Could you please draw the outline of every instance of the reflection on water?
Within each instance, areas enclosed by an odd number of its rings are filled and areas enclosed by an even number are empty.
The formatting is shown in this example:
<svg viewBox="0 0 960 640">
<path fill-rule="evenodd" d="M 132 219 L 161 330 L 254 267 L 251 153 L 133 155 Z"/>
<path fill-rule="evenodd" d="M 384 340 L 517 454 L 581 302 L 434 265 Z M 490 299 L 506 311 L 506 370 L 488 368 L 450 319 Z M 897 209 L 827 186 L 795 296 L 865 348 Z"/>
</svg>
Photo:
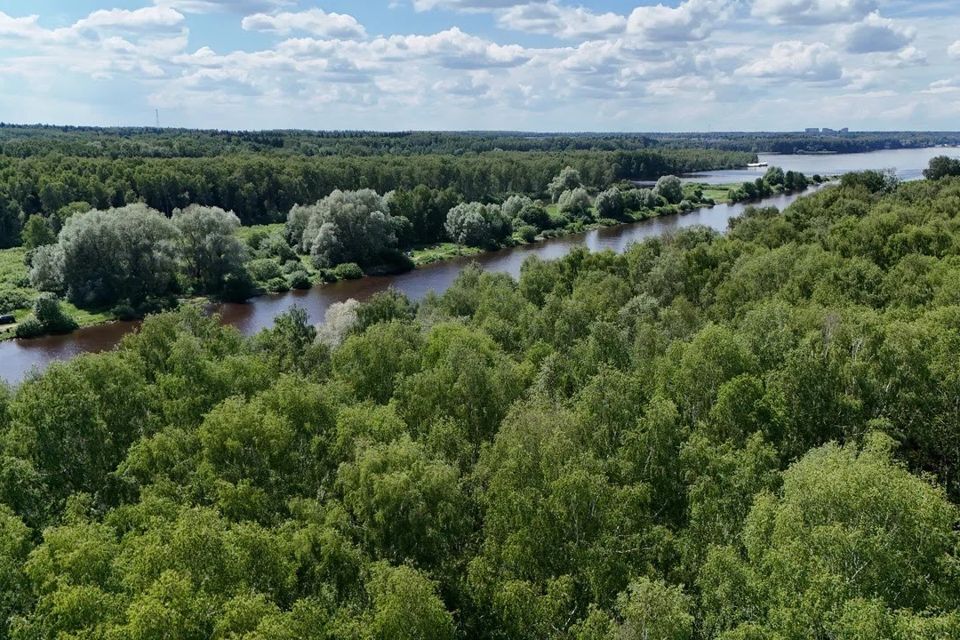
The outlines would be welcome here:
<svg viewBox="0 0 960 640">
<path fill-rule="evenodd" d="M 297 305 L 305 309 L 313 322 L 321 322 L 328 306 L 351 298 L 365 300 L 375 293 L 393 286 L 415 300 L 421 299 L 430 291 L 442 292 L 447 289 L 467 264 L 478 262 L 488 271 L 505 272 L 517 277 L 525 258 L 534 255 L 546 259 L 560 258 L 575 247 L 585 246 L 592 251 L 611 250 L 621 253 L 631 244 L 648 237 L 661 235 L 693 225 L 704 225 L 719 231 L 725 230 L 729 220 L 743 212 L 745 204 L 715 206 L 682 215 L 661 217 L 634 224 L 603 228 L 553 239 L 544 242 L 436 263 L 398 276 L 372 277 L 320 286 L 308 290 L 262 296 L 243 304 L 224 304 L 214 307 L 224 321 L 248 335 L 270 326 L 276 316 Z M 14 340 L 0 343 L 0 377 L 12 383 L 20 382 L 33 369 L 40 370 L 52 362 L 67 359 L 82 353 L 103 351 L 115 347 L 122 337 L 137 328 L 138 323 L 119 322 L 82 329 L 66 336 L 56 336 L 30 340 Z M 783 208 L 799 196 L 778 196 L 762 201 L 762 205 Z"/>
</svg>

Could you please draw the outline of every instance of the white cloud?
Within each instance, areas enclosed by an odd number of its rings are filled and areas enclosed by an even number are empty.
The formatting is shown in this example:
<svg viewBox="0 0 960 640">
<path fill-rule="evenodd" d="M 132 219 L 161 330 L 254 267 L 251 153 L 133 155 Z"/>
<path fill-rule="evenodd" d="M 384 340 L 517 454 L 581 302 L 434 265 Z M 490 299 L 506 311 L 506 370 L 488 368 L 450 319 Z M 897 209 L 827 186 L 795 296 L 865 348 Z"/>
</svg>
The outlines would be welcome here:
<svg viewBox="0 0 960 640">
<path fill-rule="evenodd" d="M 42 30 L 38 23 L 39 15 L 33 15 L 17 18 L 0 11 L 0 36 L 20 38 L 32 37 Z"/>
<path fill-rule="evenodd" d="M 551 35 L 561 38 L 579 38 L 600 36 L 623 32 L 626 26 L 627 20 L 624 16 L 614 13 L 597 14 L 581 7 L 574 8 L 561 5 L 552 1 L 513 6 L 498 15 L 498 25 L 503 28 L 526 32 Z"/>
<path fill-rule="evenodd" d="M 774 24 L 826 24 L 850 22 L 860 20 L 879 8 L 879 0 L 755 0 L 752 9 L 753 15 L 763 18 Z"/>
<path fill-rule="evenodd" d="M 309 10 L 294 13 L 284 12 L 272 15 L 260 13 L 245 17 L 242 21 L 242 29 L 250 31 L 260 31 L 283 34 L 293 31 L 301 31 L 327 38 L 340 38 L 344 39 L 361 38 L 366 37 L 366 32 L 363 26 L 351 15 L 332 13 L 327 13 L 323 10 L 314 8 Z"/>
<path fill-rule="evenodd" d="M 927 64 L 927 53 L 913 46 L 908 46 L 896 53 L 894 60 L 894 65 L 900 67 L 915 66 Z"/>
<path fill-rule="evenodd" d="M 154 5 L 171 8 L 187 13 L 202 13 L 231 12 L 246 15 L 261 12 L 275 11 L 295 4 L 294 0 L 154 0 Z"/>
<path fill-rule="evenodd" d="M 817 82 L 841 79 L 843 70 L 838 56 L 823 42 L 807 43 L 796 41 L 783 41 L 775 44 L 767 54 L 748 64 L 741 67 L 735 72 L 739 75 L 750 77 L 792 79 Z"/>
<path fill-rule="evenodd" d="M 85 18 L 79 20 L 73 25 L 73 29 L 103 29 L 107 28 L 134 29 L 140 29 L 160 27 L 170 27 L 180 25 L 184 20 L 184 16 L 174 9 L 167 7 L 148 7 L 140 9 L 132 10 L 115 9 L 94 11 Z"/>
<path fill-rule="evenodd" d="M 676 7 L 671 7 L 660 4 L 653 6 L 641 6 L 634 9 L 628 20 L 628 32 L 653 41 L 696 41 L 705 39 L 718 24 L 726 20 L 736 5 L 730 0 L 687 0 Z"/>
<path fill-rule="evenodd" d="M 841 39 L 847 52 L 855 54 L 898 51 L 908 46 L 916 36 L 916 29 L 899 25 L 893 20 L 881 17 L 879 13 L 875 12 L 868 15 L 862 22 L 841 29 Z"/>
<path fill-rule="evenodd" d="M 927 89 L 923 91 L 923 93 L 930 94 L 937 94 L 954 93 L 960 91 L 960 80 L 956 79 L 943 79 L 931 83 Z"/>
<path fill-rule="evenodd" d="M 412 0 L 412 5 L 416 11 L 427 11 L 437 9 L 446 9 L 466 11 L 489 11 L 530 4 L 532 0 Z"/>
<path fill-rule="evenodd" d="M 948 47 L 948 54 L 951 58 L 960 60 L 960 39 Z"/>
</svg>

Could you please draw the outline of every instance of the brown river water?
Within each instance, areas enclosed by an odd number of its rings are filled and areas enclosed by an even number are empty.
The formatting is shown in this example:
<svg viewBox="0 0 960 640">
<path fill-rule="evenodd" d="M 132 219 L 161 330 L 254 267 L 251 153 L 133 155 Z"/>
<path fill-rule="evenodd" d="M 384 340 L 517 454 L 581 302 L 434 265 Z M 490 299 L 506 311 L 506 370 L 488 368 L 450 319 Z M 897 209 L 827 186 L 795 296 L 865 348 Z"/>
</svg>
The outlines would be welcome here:
<svg viewBox="0 0 960 640">
<path fill-rule="evenodd" d="M 681 215 L 666 216 L 632 224 L 603 228 L 533 244 L 433 264 L 397 276 L 373 277 L 319 286 L 309 290 L 262 296 L 243 304 L 224 304 L 213 307 L 224 323 L 235 326 L 243 333 L 249 335 L 271 326 L 275 317 L 295 306 L 304 307 L 314 323 L 322 321 L 326 310 L 332 304 L 353 298 L 361 301 L 392 286 L 417 301 L 430 291 L 441 292 L 447 289 L 466 265 L 476 261 L 488 271 L 508 273 L 516 277 L 525 259 L 534 255 L 544 259 L 560 258 L 575 247 L 584 246 L 592 251 L 611 250 L 621 253 L 631 244 L 649 237 L 663 235 L 692 225 L 702 225 L 725 232 L 729 220 L 741 214 L 748 204 L 722 205 Z M 18 383 L 35 371 L 41 371 L 52 362 L 66 360 L 80 354 L 108 350 L 116 346 L 122 337 L 139 327 L 137 322 L 117 322 L 83 329 L 64 336 L 54 336 L 31 340 L 12 340 L 0 343 L 0 378 L 12 384 Z M 884 151 L 861 154 L 841 154 L 825 156 L 777 156 L 761 154 L 760 159 L 785 168 L 803 171 L 809 175 L 817 172 L 827 175 L 865 169 L 893 168 L 902 179 L 917 179 L 930 159 L 937 155 L 960 156 L 960 148 Z M 750 180 L 763 174 L 764 169 L 716 172 L 695 176 L 697 181 L 718 183 Z M 799 196 L 795 195 L 769 198 L 753 205 L 784 208 Z"/>
<path fill-rule="evenodd" d="M 486 270 L 518 276 L 524 260 L 531 256 L 549 259 L 562 257 L 575 247 L 585 246 L 592 251 L 611 250 L 620 253 L 632 243 L 694 225 L 704 225 L 724 232 L 730 219 L 741 214 L 747 205 L 717 205 L 682 215 L 665 216 L 631 224 L 602 228 L 522 246 L 440 262 L 395 276 L 372 277 L 317 286 L 309 290 L 259 296 L 243 304 L 221 304 L 212 306 L 224 323 L 235 326 L 243 333 L 249 335 L 271 326 L 275 317 L 295 306 L 304 307 L 313 322 L 321 322 L 329 305 L 353 298 L 361 301 L 392 286 L 417 301 L 430 291 L 441 292 L 448 288 L 465 266 L 476 261 Z M 41 371 L 52 362 L 66 360 L 80 354 L 108 350 L 116 346 L 122 337 L 139 327 L 137 322 L 116 322 L 82 329 L 71 334 L 28 340 L 11 340 L 0 343 L 0 378 L 15 385 L 34 371 Z M 754 205 L 785 207 L 799 196 L 772 197 Z"/>
</svg>

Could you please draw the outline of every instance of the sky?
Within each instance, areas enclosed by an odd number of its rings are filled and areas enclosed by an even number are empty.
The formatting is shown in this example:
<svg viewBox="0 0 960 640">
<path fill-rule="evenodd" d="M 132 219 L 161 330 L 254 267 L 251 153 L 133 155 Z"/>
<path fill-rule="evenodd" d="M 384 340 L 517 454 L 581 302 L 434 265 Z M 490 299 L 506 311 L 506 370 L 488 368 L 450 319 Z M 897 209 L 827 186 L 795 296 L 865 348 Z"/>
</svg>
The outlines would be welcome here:
<svg viewBox="0 0 960 640">
<path fill-rule="evenodd" d="M 227 129 L 499 130 L 552 131 L 667 131 L 796 130 L 808 127 L 848 127 L 854 130 L 954 130 L 960 128 L 960 0 L 665 0 L 661 3 L 630 0 L 145 0 L 0 0 L 0 122 L 152 127 L 159 109 L 161 126 Z"/>
</svg>

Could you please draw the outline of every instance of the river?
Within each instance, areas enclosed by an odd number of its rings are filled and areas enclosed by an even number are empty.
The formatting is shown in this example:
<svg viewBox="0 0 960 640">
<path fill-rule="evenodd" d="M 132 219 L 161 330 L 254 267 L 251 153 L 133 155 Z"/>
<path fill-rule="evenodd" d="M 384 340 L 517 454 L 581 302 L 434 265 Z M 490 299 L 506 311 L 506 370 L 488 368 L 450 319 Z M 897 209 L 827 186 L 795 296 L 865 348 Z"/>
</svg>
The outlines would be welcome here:
<svg viewBox="0 0 960 640">
<path fill-rule="evenodd" d="M 892 169 L 901 180 L 913 180 L 923 178 L 922 173 L 932 158 L 941 155 L 956 157 L 960 156 L 960 147 L 939 147 L 933 148 L 888 150 L 854 154 L 793 155 L 771 154 L 759 154 L 759 160 L 773 166 L 778 166 L 784 169 L 801 172 L 809 176 L 816 174 L 825 175 L 837 175 L 855 171 Z M 724 170 L 694 174 L 685 177 L 691 180 L 711 184 L 721 184 L 750 181 L 763 176 L 767 169 L 763 168 Z"/>
<path fill-rule="evenodd" d="M 585 246 L 592 251 L 610 249 L 618 253 L 637 241 L 695 225 L 704 225 L 719 231 L 726 230 L 728 221 L 742 213 L 747 205 L 737 204 L 698 210 L 687 214 L 661 217 L 633 224 L 603 228 L 533 244 L 432 264 L 398 276 L 374 277 L 319 286 L 309 290 L 262 296 L 243 304 L 226 304 L 216 307 L 223 320 L 248 335 L 270 326 L 276 316 L 296 305 L 306 309 L 313 322 L 320 322 L 330 305 L 352 298 L 363 300 L 391 286 L 417 301 L 431 291 L 444 292 L 468 263 L 478 262 L 487 270 L 518 275 L 523 261 L 533 255 L 546 259 L 560 258 L 575 247 Z M 64 336 L 54 336 L 31 340 L 12 340 L 0 343 L 0 378 L 14 384 L 22 381 L 32 370 L 40 371 L 52 362 L 68 359 L 82 353 L 97 352 L 113 348 L 123 336 L 136 329 L 136 322 L 117 322 L 83 329 Z M 893 168 L 904 180 L 920 177 L 930 158 L 937 155 L 960 155 L 960 147 L 866 153 L 813 156 L 787 156 L 761 155 L 762 160 L 787 169 L 830 175 L 856 170 Z M 736 170 L 700 174 L 696 179 L 715 183 L 743 181 L 762 175 L 763 170 Z M 757 205 L 784 208 L 799 196 L 770 197 Z"/>
</svg>

